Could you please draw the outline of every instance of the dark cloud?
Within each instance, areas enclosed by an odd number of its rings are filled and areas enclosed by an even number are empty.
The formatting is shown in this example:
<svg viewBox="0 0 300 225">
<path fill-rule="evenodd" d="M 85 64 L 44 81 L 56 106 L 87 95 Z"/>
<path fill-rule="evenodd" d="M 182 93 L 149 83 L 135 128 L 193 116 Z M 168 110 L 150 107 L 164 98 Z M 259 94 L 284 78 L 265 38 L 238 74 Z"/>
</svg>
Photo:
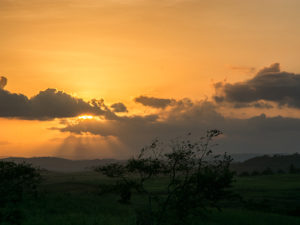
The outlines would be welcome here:
<svg viewBox="0 0 300 225">
<path fill-rule="evenodd" d="M 115 103 L 110 106 L 113 110 L 115 112 L 128 112 L 127 107 L 122 103 Z"/>
<path fill-rule="evenodd" d="M 235 108 L 242 108 L 249 107 L 261 109 L 269 109 L 274 108 L 273 105 L 267 102 L 261 101 L 256 101 L 258 102 L 248 103 L 243 103 L 237 102 L 239 103 L 234 103 L 233 106 Z"/>
<path fill-rule="evenodd" d="M 90 114 L 100 115 L 104 114 L 104 110 L 101 109 L 101 105 L 95 100 L 90 103 L 86 102 L 81 99 L 73 97 L 70 95 L 61 91 L 57 91 L 56 89 L 48 89 L 41 92 L 37 95 L 29 99 L 29 104 L 31 113 L 33 118 L 56 118 L 73 117 L 77 116 L 81 114 L 92 113 Z"/>
<path fill-rule="evenodd" d="M 266 102 L 256 102 L 251 105 L 252 106 L 256 108 L 266 109 L 270 109 L 274 107 L 270 104 Z"/>
<path fill-rule="evenodd" d="M 3 89 L 0 89 L 0 117 L 8 117 L 6 118 L 15 117 L 25 119 L 34 120 L 32 119 L 41 120 L 50 120 L 56 118 L 60 118 L 73 117 L 77 116 L 81 114 L 86 114 L 103 115 L 109 119 L 114 117 L 114 113 L 113 113 L 104 105 L 103 100 L 92 100 L 91 102 L 87 102 L 79 98 L 76 98 L 68 94 L 61 91 L 57 91 L 56 89 L 49 89 L 42 91 L 37 95 L 31 98 L 29 98 L 22 94 L 18 94 L 12 93 Z M 2 83 L 5 84 L 7 79 L 1 79 Z"/>
<path fill-rule="evenodd" d="M 167 99 L 151 97 L 144 96 L 140 96 L 136 98 L 135 97 L 134 101 L 142 104 L 142 105 L 151 107 L 156 108 L 165 108 L 170 105 L 172 105 L 170 104 L 176 100 L 171 99 Z"/>
<path fill-rule="evenodd" d="M 1 89 L 0 90 L 0 117 L 17 117 L 28 116 L 30 109 L 29 103 L 29 99 L 24 95 L 20 94 L 11 93 L 5 90 Z"/>
<path fill-rule="evenodd" d="M 66 126 L 59 130 L 62 132 L 68 132 L 78 134 L 88 133 L 105 137 L 114 137 L 121 143 L 123 154 L 129 156 L 135 153 L 146 144 L 154 138 L 158 137 L 164 140 L 170 138 L 186 134 L 191 131 L 194 135 L 202 136 L 207 129 L 219 129 L 223 131 L 224 135 L 218 139 L 219 146 L 214 150 L 217 152 L 246 153 L 285 153 L 290 153 L 298 151 L 300 130 L 300 119 L 287 118 L 281 117 L 266 117 L 263 113 L 262 115 L 246 119 L 227 118 L 218 113 L 216 107 L 213 103 L 205 101 L 189 104 L 186 99 L 179 105 L 173 106 L 170 110 L 156 114 L 142 117 L 138 116 L 126 117 L 119 117 L 114 120 L 108 121 L 90 120 L 80 121 L 76 124 L 65 124 Z"/>
<path fill-rule="evenodd" d="M 3 89 L 7 84 L 7 78 L 2 76 L 0 78 L 0 89 Z"/>
<path fill-rule="evenodd" d="M 268 67 L 264 68 L 257 73 L 252 79 L 232 84 L 230 83 L 224 83 L 220 82 L 215 84 L 216 93 L 217 93 L 214 97 L 215 101 L 219 103 L 226 102 L 235 104 L 248 106 L 248 103 L 254 103 L 261 100 L 268 101 L 276 103 L 280 106 L 285 106 L 297 108 L 300 108 L 300 74 L 296 74 L 282 71 L 281 72 L 279 63 L 275 63 Z"/>
<path fill-rule="evenodd" d="M 152 114 L 144 116 L 123 116 L 117 117 L 113 120 L 109 121 L 97 120 L 87 120 L 79 121 L 77 124 L 65 122 L 66 127 L 58 130 L 65 132 L 67 131 L 72 133 L 81 134 L 86 132 L 97 135 L 106 136 L 115 136 L 125 140 L 128 140 L 130 136 L 133 136 L 132 140 L 138 142 L 141 140 L 148 140 L 155 136 L 175 136 L 172 134 L 177 133 L 179 136 L 184 130 L 187 132 L 191 129 L 198 128 L 195 130 L 209 129 L 211 124 L 210 121 L 218 121 L 223 120 L 223 117 L 215 111 L 215 106 L 209 102 L 200 102 L 193 104 L 189 103 L 191 102 L 186 99 L 178 102 L 180 103 L 164 114 L 165 113 L 157 114 Z M 141 136 L 147 136 L 147 138 L 141 138 Z M 186 130 L 182 128 L 186 126 Z"/>
<path fill-rule="evenodd" d="M 67 123 L 65 127 L 58 130 L 65 132 L 69 132 L 77 134 L 81 134 L 88 133 L 104 137 L 115 136 L 120 142 L 124 152 L 126 152 L 127 156 L 134 153 L 139 149 L 149 142 L 152 138 L 157 137 L 167 138 L 175 135 L 180 135 L 185 132 L 189 132 L 192 124 L 194 128 L 197 126 L 192 119 L 194 114 L 198 114 L 203 117 L 202 123 L 208 116 L 204 116 L 209 111 L 204 109 L 212 107 L 204 104 L 201 107 L 193 109 L 193 106 L 188 104 L 186 100 L 172 109 L 172 113 L 168 113 L 167 119 L 162 120 L 161 116 L 157 114 L 142 116 L 128 116 L 118 117 L 114 120 L 109 121 L 93 120 L 88 120 L 80 121 L 76 124 L 72 123 Z M 217 115 L 214 113 L 210 114 L 211 118 Z M 190 125 L 184 127 L 187 121 Z M 186 114 L 181 116 L 180 114 Z"/>
</svg>

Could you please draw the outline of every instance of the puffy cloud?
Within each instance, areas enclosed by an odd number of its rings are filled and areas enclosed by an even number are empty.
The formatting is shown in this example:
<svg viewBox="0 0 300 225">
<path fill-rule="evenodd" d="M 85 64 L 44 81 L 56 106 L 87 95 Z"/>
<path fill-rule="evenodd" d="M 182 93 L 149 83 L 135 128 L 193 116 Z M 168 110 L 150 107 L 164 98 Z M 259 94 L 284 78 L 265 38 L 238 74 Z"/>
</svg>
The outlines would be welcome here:
<svg viewBox="0 0 300 225">
<path fill-rule="evenodd" d="M 134 101 L 138 103 L 141 103 L 142 105 L 151 107 L 156 108 L 165 108 L 170 105 L 172 105 L 170 104 L 176 100 L 171 99 L 167 99 L 151 97 L 144 96 L 140 96 L 134 99 Z"/>
<path fill-rule="evenodd" d="M 3 89 L 7 84 L 7 78 L 2 76 L 0 78 L 0 89 Z"/>
<path fill-rule="evenodd" d="M 127 107 L 122 103 L 115 103 L 110 106 L 113 110 L 115 112 L 128 112 Z"/>
<path fill-rule="evenodd" d="M 12 93 L 4 89 L 0 89 L 0 117 L 4 117 L 8 118 L 15 117 L 32 120 L 50 120 L 55 118 L 59 118 L 74 117 L 83 114 L 87 113 L 97 115 L 102 115 L 108 118 L 114 118 L 114 113 L 112 112 L 104 105 L 103 100 L 92 100 L 91 102 L 87 102 L 79 98 L 76 98 L 64 92 L 53 89 L 49 89 L 42 91 L 34 97 L 30 98 L 22 94 Z M 1 78 L 2 87 L 8 81 L 4 78 Z"/>
<path fill-rule="evenodd" d="M 286 106 L 296 108 L 300 108 L 300 74 L 298 74 L 281 71 L 279 63 L 275 63 L 268 67 L 264 68 L 257 73 L 252 79 L 241 82 L 230 84 L 232 83 L 222 83 L 220 82 L 215 84 L 216 94 L 214 97 L 215 101 L 219 103 L 225 102 L 230 103 L 241 106 L 244 104 L 244 106 L 248 107 L 250 103 L 254 103 L 253 106 L 261 108 L 261 106 L 268 107 L 270 106 L 270 104 L 266 105 L 257 104 L 258 101 L 268 101 L 276 103 L 280 106 Z"/>
<path fill-rule="evenodd" d="M 5 90 L 1 89 L 0 90 L 0 117 L 23 117 L 28 116 L 30 109 L 29 103 L 29 99 L 24 95 L 20 94 L 11 93 Z"/>
<path fill-rule="evenodd" d="M 54 118 L 73 117 L 77 116 L 81 114 L 89 113 L 97 115 L 101 115 L 105 113 L 104 112 L 99 104 L 95 100 L 90 103 L 86 102 L 82 99 L 73 97 L 70 95 L 61 91 L 57 91 L 56 89 L 48 89 L 41 92 L 37 95 L 29 99 L 30 113 L 33 118 Z"/>
</svg>

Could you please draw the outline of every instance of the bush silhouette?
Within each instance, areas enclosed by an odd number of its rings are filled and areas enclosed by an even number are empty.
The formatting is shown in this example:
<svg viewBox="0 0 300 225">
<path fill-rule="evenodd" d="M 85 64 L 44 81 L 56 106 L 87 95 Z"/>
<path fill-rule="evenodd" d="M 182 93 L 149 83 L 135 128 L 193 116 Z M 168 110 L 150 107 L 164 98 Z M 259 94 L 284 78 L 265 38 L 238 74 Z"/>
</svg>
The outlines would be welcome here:
<svg viewBox="0 0 300 225">
<path fill-rule="evenodd" d="M 41 179 L 41 177 L 37 169 L 33 168 L 30 164 L 22 163 L 18 164 L 11 162 L 0 161 L 0 222 L 6 222 L 10 224 L 19 224 L 22 218 L 22 214 L 18 209 L 18 205 L 23 199 L 26 194 L 36 194 L 37 186 Z"/>
<path fill-rule="evenodd" d="M 274 174 L 272 170 L 270 169 L 272 168 L 267 167 L 264 171 L 263 170 L 261 174 L 264 175 L 270 175 Z"/>
<path fill-rule="evenodd" d="M 117 190 L 116 186 L 119 186 L 121 198 L 120 202 L 129 202 L 132 193 L 137 193 L 147 199 L 146 203 L 143 207 L 139 206 L 136 211 L 137 215 L 137 219 L 136 223 L 140 225 L 159 225 L 167 223 L 176 225 L 179 224 L 186 224 L 189 217 L 193 214 L 201 215 L 206 208 L 219 208 L 219 201 L 225 198 L 229 195 L 228 187 L 230 187 L 233 179 L 233 173 L 229 170 L 229 166 L 232 160 L 227 154 L 212 156 L 213 139 L 222 133 L 218 130 L 209 130 L 204 137 L 194 140 L 190 134 L 183 138 L 178 138 L 173 140 L 166 145 L 157 139 L 152 142 L 150 146 L 143 148 L 138 156 L 129 160 L 124 164 L 111 164 L 96 168 L 96 171 L 106 175 L 106 176 L 117 179 L 117 184 L 112 189 Z M 155 179 L 163 179 L 167 184 L 163 186 L 163 190 L 158 192 L 150 188 L 148 184 Z"/>
<path fill-rule="evenodd" d="M 300 172 L 300 169 L 296 168 L 292 163 L 289 168 L 289 173 L 291 174 L 295 174 Z"/>
</svg>

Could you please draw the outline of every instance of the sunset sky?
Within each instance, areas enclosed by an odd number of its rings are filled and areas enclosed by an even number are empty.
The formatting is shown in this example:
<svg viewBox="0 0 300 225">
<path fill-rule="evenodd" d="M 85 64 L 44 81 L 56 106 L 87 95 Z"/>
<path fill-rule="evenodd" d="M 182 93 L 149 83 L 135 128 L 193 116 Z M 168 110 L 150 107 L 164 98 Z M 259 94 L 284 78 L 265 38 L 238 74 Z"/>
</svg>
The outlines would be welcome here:
<svg viewBox="0 0 300 225">
<path fill-rule="evenodd" d="M 0 0 L 0 156 L 56 156 L 74 159 L 105 158 L 125 158 L 131 156 L 155 137 L 168 138 L 188 132 L 201 135 L 206 129 L 217 128 L 225 133 L 219 140 L 220 145 L 215 151 L 237 153 L 293 153 L 299 151 L 300 138 L 300 1 L 294 0 L 95 0 Z"/>
</svg>

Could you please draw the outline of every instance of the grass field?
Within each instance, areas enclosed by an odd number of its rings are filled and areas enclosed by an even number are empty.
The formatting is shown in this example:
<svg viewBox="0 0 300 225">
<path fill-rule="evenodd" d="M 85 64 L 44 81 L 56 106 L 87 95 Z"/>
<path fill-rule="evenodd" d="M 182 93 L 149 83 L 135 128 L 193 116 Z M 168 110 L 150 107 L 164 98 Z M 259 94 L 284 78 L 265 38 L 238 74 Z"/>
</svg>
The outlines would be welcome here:
<svg viewBox="0 0 300 225">
<path fill-rule="evenodd" d="M 123 205 L 118 203 L 118 196 L 113 194 L 99 195 L 98 192 L 100 183 L 101 185 L 112 181 L 93 172 L 86 172 L 84 173 L 47 173 L 43 175 L 44 179 L 40 189 L 40 193 L 37 199 L 29 199 L 23 203 L 21 207 L 25 215 L 24 225 L 95 225 L 99 224 L 108 225 L 131 225 L 135 224 L 135 212 L 131 205 Z M 220 225 L 300 225 L 300 175 L 270 175 L 268 176 L 262 176 L 237 178 L 232 189 L 237 194 L 241 195 L 242 201 L 232 201 L 224 202 L 224 207 L 221 212 L 214 210 L 207 214 L 206 218 L 193 218 L 191 224 Z M 153 188 L 159 188 L 164 182 L 159 180 L 151 184 Z"/>
</svg>

